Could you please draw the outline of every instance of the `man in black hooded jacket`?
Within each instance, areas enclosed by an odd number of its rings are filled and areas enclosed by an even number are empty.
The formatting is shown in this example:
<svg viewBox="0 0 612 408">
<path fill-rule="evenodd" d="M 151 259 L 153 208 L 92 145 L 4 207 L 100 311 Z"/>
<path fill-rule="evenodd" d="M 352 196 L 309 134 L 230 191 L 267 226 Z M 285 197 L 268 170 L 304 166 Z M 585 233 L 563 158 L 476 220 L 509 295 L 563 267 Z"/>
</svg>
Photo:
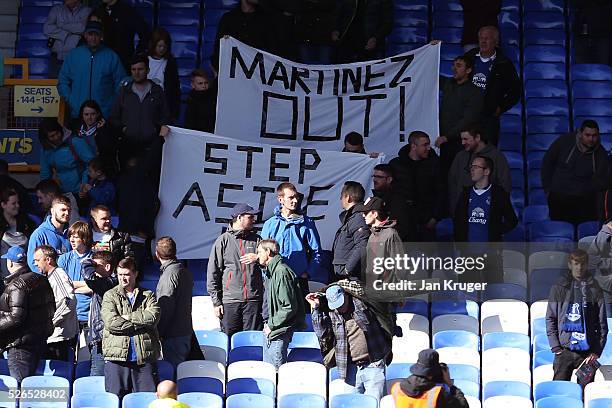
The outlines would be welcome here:
<svg viewBox="0 0 612 408">
<path fill-rule="evenodd" d="M 8 350 L 8 366 L 10 374 L 19 384 L 23 378 L 33 375 L 37 367 L 41 355 L 47 347 L 46 340 L 53 332 L 53 325 L 52 321 L 55 311 L 55 298 L 51 287 L 47 279 L 44 275 L 31 272 L 27 266 L 26 259 L 26 254 L 23 248 L 16 246 L 11 248 L 2 258 L 6 259 L 10 274 L 4 281 L 6 287 L 0 298 L 0 349 Z"/>
</svg>

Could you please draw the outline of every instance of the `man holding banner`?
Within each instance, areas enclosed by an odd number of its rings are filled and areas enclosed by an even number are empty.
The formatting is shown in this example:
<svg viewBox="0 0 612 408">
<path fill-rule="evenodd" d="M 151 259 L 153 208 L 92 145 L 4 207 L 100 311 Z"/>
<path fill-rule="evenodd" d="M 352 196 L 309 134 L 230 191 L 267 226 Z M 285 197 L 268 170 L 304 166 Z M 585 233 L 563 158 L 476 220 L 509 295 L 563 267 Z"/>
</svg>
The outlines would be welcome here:
<svg viewBox="0 0 612 408">
<path fill-rule="evenodd" d="M 277 198 L 280 205 L 275 208 L 273 217 L 269 219 L 264 223 L 261 235 L 263 239 L 271 238 L 278 242 L 280 249 L 280 254 L 285 262 L 297 275 L 303 293 L 309 293 L 308 286 L 308 277 L 321 276 L 321 247 L 319 235 L 313 220 L 306 215 L 301 214 L 298 207 L 299 194 L 293 183 L 283 182 L 276 189 Z M 264 320 L 266 320 L 266 309 L 264 305 Z"/>
</svg>

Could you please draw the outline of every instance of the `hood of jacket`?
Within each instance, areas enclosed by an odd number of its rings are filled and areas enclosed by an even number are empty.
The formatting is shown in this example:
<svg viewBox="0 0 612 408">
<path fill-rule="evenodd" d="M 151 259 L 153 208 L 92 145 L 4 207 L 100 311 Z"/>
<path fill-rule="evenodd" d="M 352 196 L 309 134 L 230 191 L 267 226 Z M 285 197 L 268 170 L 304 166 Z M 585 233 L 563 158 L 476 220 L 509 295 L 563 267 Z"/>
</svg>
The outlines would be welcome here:
<svg viewBox="0 0 612 408">
<path fill-rule="evenodd" d="M 599 149 L 603 149 L 603 148 L 600 142 L 595 146 L 591 148 L 587 148 L 581 147 L 578 135 L 576 134 L 574 137 L 574 143 L 565 159 L 566 164 L 570 162 L 575 154 L 579 156 L 583 156 L 588 159 L 589 155 L 592 165 L 592 169 L 593 173 L 596 173 L 596 155 Z"/>
<path fill-rule="evenodd" d="M 397 223 L 395 220 L 389 220 L 389 219 L 385 221 L 381 225 L 377 226 L 371 226 L 371 232 L 375 235 L 379 234 L 385 230 L 388 229 L 395 228 Z"/>
<path fill-rule="evenodd" d="M 304 215 L 298 212 L 291 215 L 288 219 L 283 216 L 281 212 L 282 206 L 278 205 L 274 210 L 274 216 L 281 219 L 285 220 L 288 223 L 296 224 L 300 224 L 304 222 Z"/>
<path fill-rule="evenodd" d="M 425 377 L 418 376 L 416 375 L 412 375 L 405 379 L 400 382 L 400 387 L 403 392 L 407 395 L 414 398 L 418 397 L 432 388 L 437 385 L 433 382 Z"/>
<path fill-rule="evenodd" d="M 607 235 L 612 235 L 612 226 L 608 226 L 608 224 L 607 223 L 603 225 L 600 230 L 599 233 Z"/>
<path fill-rule="evenodd" d="M 44 222 L 38 227 L 43 230 L 51 232 L 55 234 L 62 235 L 63 233 L 64 232 L 59 232 L 53 224 L 51 220 L 52 215 L 46 215 Z"/>
</svg>

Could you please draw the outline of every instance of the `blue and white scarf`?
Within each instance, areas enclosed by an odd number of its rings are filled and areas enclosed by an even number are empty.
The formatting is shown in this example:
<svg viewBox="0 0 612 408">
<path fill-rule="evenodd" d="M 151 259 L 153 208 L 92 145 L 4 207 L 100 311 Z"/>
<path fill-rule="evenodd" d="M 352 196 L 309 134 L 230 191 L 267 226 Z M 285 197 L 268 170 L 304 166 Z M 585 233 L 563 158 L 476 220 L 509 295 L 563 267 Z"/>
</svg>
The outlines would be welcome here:
<svg viewBox="0 0 612 408">
<path fill-rule="evenodd" d="M 563 327 L 564 332 L 570 333 L 569 350 L 582 351 L 589 350 L 589 346 L 586 334 L 586 318 L 585 314 L 587 309 L 587 298 L 586 294 L 587 290 L 585 281 L 573 282 L 570 291 L 572 291 Z"/>
</svg>

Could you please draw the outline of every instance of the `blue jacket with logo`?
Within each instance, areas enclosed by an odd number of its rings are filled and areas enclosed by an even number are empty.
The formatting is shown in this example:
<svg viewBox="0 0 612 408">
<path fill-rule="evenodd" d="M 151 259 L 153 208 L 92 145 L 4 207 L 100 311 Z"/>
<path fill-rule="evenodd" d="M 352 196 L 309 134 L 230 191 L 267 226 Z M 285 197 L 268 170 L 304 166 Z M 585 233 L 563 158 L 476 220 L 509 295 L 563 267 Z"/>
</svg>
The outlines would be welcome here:
<svg viewBox="0 0 612 408">
<path fill-rule="evenodd" d="M 72 118 L 78 117 L 80 107 L 85 100 L 93 99 L 99 104 L 104 117 L 108 117 L 109 111 L 118 93 L 122 79 L 126 76 L 124 69 L 118 56 L 113 50 L 102 44 L 93 54 L 85 44 L 72 50 L 67 56 L 59 73 L 58 82 L 58 92 L 69 104 Z"/>
<path fill-rule="evenodd" d="M 44 244 L 55 248 L 60 255 L 71 250 L 71 247 L 68 240 L 65 235 L 65 232 L 58 232 L 54 225 L 51 222 L 51 215 L 48 215 L 45 220 L 32 234 L 29 239 L 27 255 L 27 259 L 28 265 L 32 271 L 39 273 L 40 272 L 34 263 L 34 252 L 37 247 Z"/>
<path fill-rule="evenodd" d="M 62 192 L 66 193 L 69 192 L 78 193 L 80 189 L 81 183 L 87 183 L 87 164 L 96 154 L 82 137 L 68 137 L 61 145 L 57 146 L 48 145 L 41 148 L 40 161 L 40 176 L 41 180 L 49 179 L 53 177 L 53 170 L 55 170 Z"/>
<path fill-rule="evenodd" d="M 315 225 L 314 221 L 307 216 L 299 214 L 295 214 L 288 220 L 281 215 L 281 207 L 277 206 L 274 211 L 274 215 L 264 223 L 261 235 L 263 239 L 273 238 L 278 242 L 280 249 L 280 254 L 283 258 L 284 262 L 295 272 L 298 277 L 305 272 L 311 277 L 317 275 L 321 266 L 321 251 L 320 238 Z"/>
</svg>

